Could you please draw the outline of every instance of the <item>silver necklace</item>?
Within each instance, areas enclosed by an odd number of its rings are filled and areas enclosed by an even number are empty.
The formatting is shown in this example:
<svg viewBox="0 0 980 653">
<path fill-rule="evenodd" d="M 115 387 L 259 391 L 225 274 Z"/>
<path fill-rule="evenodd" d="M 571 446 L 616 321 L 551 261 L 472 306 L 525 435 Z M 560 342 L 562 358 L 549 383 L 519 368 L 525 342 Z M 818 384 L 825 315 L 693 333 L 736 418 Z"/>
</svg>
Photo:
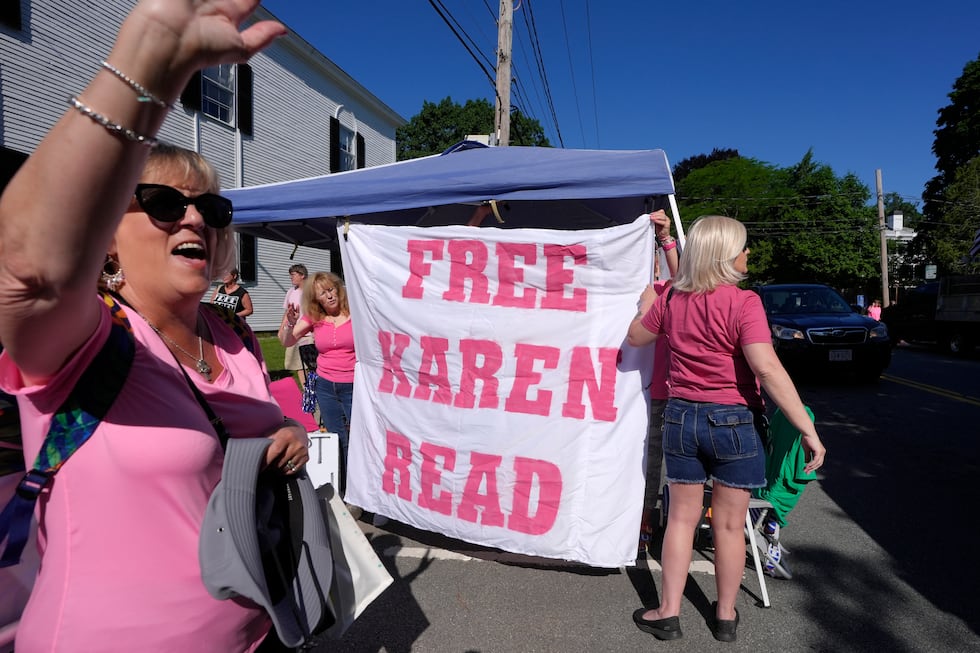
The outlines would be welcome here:
<svg viewBox="0 0 980 653">
<path fill-rule="evenodd" d="M 204 360 L 203 343 L 202 335 L 198 335 L 199 347 L 199 356 L 197 357 L 187 351 L 153 324 L 147 320 L 147 324 L 164 340 L 190 359 L 195 361 L 197 372 L 203 376 L 209 382 L 211 382 L 212 367 Z"/>
</svg>

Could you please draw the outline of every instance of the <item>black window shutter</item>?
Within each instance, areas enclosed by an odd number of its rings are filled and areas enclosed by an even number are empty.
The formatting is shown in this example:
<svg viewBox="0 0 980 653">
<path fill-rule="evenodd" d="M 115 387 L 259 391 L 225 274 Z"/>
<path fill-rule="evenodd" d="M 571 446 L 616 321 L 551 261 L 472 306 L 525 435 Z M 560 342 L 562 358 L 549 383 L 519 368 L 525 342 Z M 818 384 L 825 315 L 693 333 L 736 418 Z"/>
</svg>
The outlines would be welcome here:
<svg viewBox="0 0 980 653">
<path fill-rule="evenodd" d="M 356 168 L 359 169 L 366 167 L 366 153 L 365 140 L 362 134 L 358 133 L 356 136 Z"/>
<path fill-rule="evenodd" d="M 181 104 L 187 109 L 194 111 L 200 111 L 202 102 L 202 76 L 201 71 L 197 71 L 192 77 L 187 84 L 180 97 Z"/>
<path fill-rule="evenodd" d="M 329 124 L 329 173 L 340 172 L 340 123 L 339 118 L 331 117 Z"/>
<path fill-rule="evenodd" d="M 239 271 L 241 281 L 248 282 L 255 282 L 257 279 L 257 242 L 255 236 L 249 234 L 239 233 Z"/>
<path fill-rule="evenodd" d="M 238 64 L 237 69 L 237 126 L 242 133 L 248 136 L 253 136 L 253 72 L 251 68 L 248 64 Z"/>
<path fill-rule="evenodd" d="M 0 4 L 0 24 L 7 26 L 15 30 L 22 30 L 21 4 L 20 0 L 7 0 Z"/>
</svg>

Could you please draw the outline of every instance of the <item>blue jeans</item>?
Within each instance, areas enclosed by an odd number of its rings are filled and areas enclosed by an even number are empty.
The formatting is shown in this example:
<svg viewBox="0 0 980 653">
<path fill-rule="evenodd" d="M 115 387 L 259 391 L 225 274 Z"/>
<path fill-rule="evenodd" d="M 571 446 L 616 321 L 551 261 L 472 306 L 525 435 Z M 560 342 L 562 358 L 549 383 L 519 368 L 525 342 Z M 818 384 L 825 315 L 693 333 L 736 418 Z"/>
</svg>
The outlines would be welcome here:
<svg viewBox="0 0 980 653">
<path fill-rule="evenodd" d="M 337 434 L 340 446 L 339 467 L 339 491 L 343 496 L 346 485 L 347 458 L 349 445 L 349 429 L 352 407 L 353 383 L 334 382 L 318 376 L 315 386 L 315 390 L 320 411 L 320 416 L 324 427 L 329 431 Z"/>
<path fill-rule="evenodd" d="M 756 425 L 756 415 L 747 406 L 694 402 L 670 398 L 664 412 L 663 443 L 666 460 L 668 482 L 687 483 L 705 483 L 709 474 L 714 480 L 731 487 L 749 489 L 765 486 L 765 450 Z"/>
</svg>

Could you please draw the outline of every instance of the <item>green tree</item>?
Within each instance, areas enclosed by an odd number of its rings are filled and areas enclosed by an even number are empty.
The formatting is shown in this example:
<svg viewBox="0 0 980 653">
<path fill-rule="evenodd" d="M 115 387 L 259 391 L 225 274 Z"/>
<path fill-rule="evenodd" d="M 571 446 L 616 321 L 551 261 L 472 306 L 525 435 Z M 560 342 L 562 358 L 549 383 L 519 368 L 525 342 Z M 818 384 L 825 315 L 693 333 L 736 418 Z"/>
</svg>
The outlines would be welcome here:
<svg viewBox="0 0 980 653">
<path fill-rule="evenodd" d="M 968 254 L 973 244 L 977 230 L 980 229 L 980 156 L 977 156 L 954 173 L 952 181 L 946 188 L 947 205 L 940 224 L 936 225 L 932 230 L 934 259 L 943 273 L 980 273 L 980 260 L 970 260 Z"/>
<path fill-rule="evenodd" d="M 679 183 L 689 175 L 693 171 L 704 167 L 710 163 L 739 157 L 738 151 L 734 149 L 722 149 L 714 148 L 711 153 L 707 155 L 703 154 L 693 156 L 682 160 L 675 165 L 672 172 L 675 184 Z"/>
<path fill-rule="evenodd" d="M 740 219 L 747 227 L 752 255 L 749 260 L 749 274 L 754 283 L 807 281 L 825 283 L 841 288 L 852 287 L 878 275 L 880 255 L 876 211 L 867 205 L 871 193 L 852 173 L 838 178 L 828 166 L 815 162 L 809 151 L 798 164 L 789 168 L 778 168 L 756 160 L 742 157 L 717 160 L 690 172 L 678 186 L 678 196 L 685 224 L 702 214 L 720 214 Z"/>
<path fill-rule="evenodd" d="M 462 106 L 454 102 L 449 96 L 437 104 L 425 100 L 421 111 L 396 131 L 396 159 L 402 161 L 440 153 L 462 140 L 468 135 L 493 133 L 495 109 L 486 99 L 469 100 Z M 517 108 L 511 114 L 510 144 L 551 147 L 539 122 L 522 114 Z"/>
<path fill-rule="evenodd" d="M 953 234 L 946 227 L 950 226 L 946 214 L 949 210 L 948 187 L 956 181 L 958 170 L 980 155 L 980 57 L 966 64 L 961 75 L 953 84 L 953 89 L 949 94 L 950 104 L 940 109 L 932 150 L 937 159 L 936 167 L 938 174 L 926 184 L 923 211 L 925 218 L 916 246 L 936 260 L 942 274 L 950 272 L 952 268 L 946 267 L 958 259 L 952 254 L 957 242 L 944 241 L 945 236 Z M 960 258 L 967 253 L 968 249 L 958 253 Z"/>
</svg>

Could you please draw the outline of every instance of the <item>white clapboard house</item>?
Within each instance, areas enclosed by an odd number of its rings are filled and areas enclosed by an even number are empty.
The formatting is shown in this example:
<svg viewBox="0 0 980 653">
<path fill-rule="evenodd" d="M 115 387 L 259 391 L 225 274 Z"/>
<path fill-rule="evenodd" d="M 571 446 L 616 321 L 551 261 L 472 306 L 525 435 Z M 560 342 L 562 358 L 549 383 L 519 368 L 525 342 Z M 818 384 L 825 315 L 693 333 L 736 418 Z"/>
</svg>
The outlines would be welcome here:
<svg viewBox="0 0 980 653">
<path fill-rule="evenodd" d="M 226 65 L 205 70 L 191 81 L 159 134 L 162 139 L 200 152 L 219 168 L 223 188 L 231 188 L 283 181 L 390 163 L 395 160 L 395 132 L 406 120 L 292 31 L 245 65 Z M 135 3 L 131 0 L 101 0 L 97 2 L 71 2 L 67 0 L 0 0 L 0 187 L 66 109 L 68 98 L 80 92 L 107 56 L 119 24 Z M 325 251 L 240 235 L 239 262 L 243 284 L 251 295 L 256 312 L 247 320 L 256 331 L 275 330 L 280 323 L 284 295 L 289 286 L 288 266 L 303 262 L 311 271 L 337 269 L 340 255 Z M 260 7 L 256 19 L 275 18 Z"/>
</svg>

